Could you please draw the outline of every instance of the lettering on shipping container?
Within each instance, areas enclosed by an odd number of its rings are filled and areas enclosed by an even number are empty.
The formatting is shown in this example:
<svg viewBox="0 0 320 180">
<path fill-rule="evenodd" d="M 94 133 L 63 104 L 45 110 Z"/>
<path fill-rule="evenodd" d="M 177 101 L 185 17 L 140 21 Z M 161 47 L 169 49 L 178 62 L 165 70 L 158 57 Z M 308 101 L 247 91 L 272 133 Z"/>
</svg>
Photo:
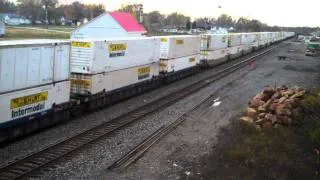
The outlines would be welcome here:
<svg viewBox="0 0 320 180">
<path fill-rule="evenodd" d="M 168 42 L 168 39 L 166 38 L 161 38 L 160 41 L 163 42 Z"/>
<path fill-rule="evenodd" d="M 26 96 L 21 97 L 17 98 L 11 100 L 10 105 L 10 109 L 13 109 L 21 107 L 32 104 L 45 101 L 48 99 L 48 91 L 44 92 L 43 92 Z"/>
<path fill-rule="evenodd" d="M 13 99 L 10 101 L 11 117 L 14 118 L 15 118 L 38 112 L 44 109 L 45 107 L 45 102 L 48 98 L 48 91 L 44 92 L 21 97 Z"/>
<path fill-rule="evenodd" d="M 162 67 L 167 67 L 167 64 L 165 63 L 159 63 L 159 66 Z"/>
<path fill-rule="evenodd" d="M 32 114 L 36 112 L 40 112 L 41 110 L 45 109 L 45 103 L 43 102 L 44 103 L 39 103 L 35 105 L 29 107 L 13 109 L 11 113 L 12 118 L 16 118 L 27 115 Z"/>
<path fill-rule="evenodd" d="M 80 86 L 80 88 L 89 88 L 91 84 L 90 80 L 75 79 L 71 79 L 71 85 L 74 86 Z"/>
<path fill-rule="evenodd" d="M 176 41 L 176 45 L 180 45 L 184 44 L 184 40 L 182 39 L 177 39 Z"/>
<path fill-rule="evenodd" d="M 71 45 L 73 47 L 78 47 L 87 48 L 91 48 L 91 45 L 93 45 L 89 42 L 72 42 Z"/>
<path fill-rule="evenodd" d="M 109 56 L 110 58 L 114 57 L 118 57 L 125 56 L 125 50 L 127 49 L 127 45 L 125 44 L 110 44 L 108 48 L 109 50 Z"/>
<path fill-rule="evenodd" d="M 189 57 L 189 62 L 191 63 L 195 62 L 196 58 L 195 60 L 195 57 L 191 57 L 190 59 Z"/>
<path fill-rule="evenodd" d="M 150 67 L 144 67 L 142 68 L 138 68 L 138 80 L 142 79 L 147 78 L 150 76 Z"/>
<path fill-rule="evenodd" d="M 125 44 L 110 44 L 109 47 L 109 52 L 120 51 L 125 51 L 127 49 L 127 45 Z"/>
</svg>

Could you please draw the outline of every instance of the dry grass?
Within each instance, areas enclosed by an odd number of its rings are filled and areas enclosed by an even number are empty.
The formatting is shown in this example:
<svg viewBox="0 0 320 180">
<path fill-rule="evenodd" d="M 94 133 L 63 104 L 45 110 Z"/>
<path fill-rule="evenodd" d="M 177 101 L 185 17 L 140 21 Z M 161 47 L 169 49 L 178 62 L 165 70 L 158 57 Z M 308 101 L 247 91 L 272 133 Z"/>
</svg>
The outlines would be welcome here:
<svg viewBox="0 0 320 180">
<path fill-rule="evenodd" d="M 229 179 L 225 177 L 236 177 L 236 179 L 273 179 L 277 180 L 298 179 L 320 179 L 320 157 L 316 150 L 320 150 L 320 120 L 319 116 L 320 110 L 320 91 L 308 94 L 304 97 L 300 105 L 302 114 L 294 119 L 301 122 L 291 127 L 280 127 L 276 128 L 259 130 L 250 124 L 241 124 L 238 120 L 234 122 L 231 128 L 234 143 L 226 145 L 222 150 L 223 157 L 218 163 L 218 168 L 209 170 L 211 179 Z"/>
<path fill-rule="evenodd" d="M 11 39 L 45 39 L 43 38 L 52 39 L 68 39 L 70 38 L 69 34 L 64 33 L 54 32 L 43 30 L 37 30 L 25 29 L 21 29 L 9 27 L 7 27 L 6 30 L 6 34 L 4 38 L 3 38 L 4 40 Z"/>
</svg>

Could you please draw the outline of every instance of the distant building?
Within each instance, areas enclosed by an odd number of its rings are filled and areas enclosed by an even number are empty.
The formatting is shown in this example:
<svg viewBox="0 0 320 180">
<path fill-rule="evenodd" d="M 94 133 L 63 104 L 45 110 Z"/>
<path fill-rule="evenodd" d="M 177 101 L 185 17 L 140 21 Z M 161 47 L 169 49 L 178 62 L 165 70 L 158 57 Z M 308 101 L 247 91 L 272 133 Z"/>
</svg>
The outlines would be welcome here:
<svg viewBox="0 0 320 180">
<path fill-rule="evenodd" d="M 123 12 L 108 12 L 110 13 L 105 13 L 93 19 L 87 23 L 82 25 L 76 29 L 71 33 L 71 39 L 99 38 L 120 37 L 129 37 L 142 36 L 146 31 L 144 27 L 129 13 Z"/>
<path fill-rule="evenodd" d="M 0 19 L 0 37 L 5 35 L 5 25 Z"/>
<path fill-rule="evenodd" d="M 27 24 L 31 24 L 31 21 L 28 19 L 22 16 L 16 15 L 18 14 L 8 13 L 0 13 L 0 20 L 4 22 L 5 24 L 10 25 L 18 25 Z"/>
<path fill-rule="evenodd" d="M 225 28 L 220 28 L 214 27 L 207 31 L 208 34 L 227 34 L 228 32 L 229 31 Z"/>
</svg>

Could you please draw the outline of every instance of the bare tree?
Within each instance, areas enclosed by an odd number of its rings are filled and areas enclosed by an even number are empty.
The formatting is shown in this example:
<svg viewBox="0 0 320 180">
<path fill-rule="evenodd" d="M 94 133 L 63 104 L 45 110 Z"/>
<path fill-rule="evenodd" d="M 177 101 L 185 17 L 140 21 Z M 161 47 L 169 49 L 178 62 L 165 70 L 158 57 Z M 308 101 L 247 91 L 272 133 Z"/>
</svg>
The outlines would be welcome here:
<svg viewBox="0 0 320 180">
<path fill-rule="evenodd" d="M 42 7 L 41 0 L 17 0 L 20 14 L 25 16 L 31 19 L 34 24 L 35 22 L 35 21 L 40 19 L 41 11 L 42 11 Z"/>
<path fill-rule="evenodd" d="M 17 8 L 15 4 L 11 2 L 10 2 L 7 0 L 0 0 L 0 12 L 5 13 L 13 13 L 17 11 Z"/>
</svg>

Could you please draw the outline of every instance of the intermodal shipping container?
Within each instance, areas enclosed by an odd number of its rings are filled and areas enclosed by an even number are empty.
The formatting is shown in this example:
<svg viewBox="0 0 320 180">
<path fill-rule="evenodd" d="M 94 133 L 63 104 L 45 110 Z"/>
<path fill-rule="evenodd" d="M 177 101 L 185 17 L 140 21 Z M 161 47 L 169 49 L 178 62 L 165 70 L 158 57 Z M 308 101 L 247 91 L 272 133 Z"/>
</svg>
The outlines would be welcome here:
<svg viewBox="0 0 320 180">
<path fill-rule="evenodd" d="M 198 55 L 194 55 L 177 58 L 171 59 L 161 59 L 160 62 L 160 72 L 168 73 L 173 72 L 175 72 L 193 67 L 200 63 L 200 54 L 196 54 Z"/>
<path fill-rule="evenodd" d="M 0 94 L 7 93 L 13 91 L 44 85 L 69 79 L 69 59 L 70 45 L 68 41 L 52 40 L 15 40 L 13 41 L 0 41 Z"/>
<path fill-rule="evenodd" d="M 88 74 L 81 74 L 71 73 L 71 93 L 79 95 L 93 95 L 102 92 L 107 92 L 111 91 L 139 83 L 143 81 L 149 80 L 154 77 L 159 75 L 159 62 L 153 62 L 155 63 L 148 64 L 132 67 L 125 68 L 117 70 L 105 72 L 106 73 Z"/>
<path fill-rule="evenodd" d="M 243 47 L 241 44 L 240 46 L 228 47 L 227 49 L 228 55 L 237 55 L 242 53 Z"/>
<path fill-rule="evenodd" d="M 232 47 L 239 46 L 241 43 L 241 34 L 239 33 L 229 33 L 228 36 L 228 47 Z"/>
<path fill-rule="evenodd" d="M 195 55 L 200 53 L 200 36 L 183 36 L 179 35 L 181 36 L 163 36 L 159 37 L 161 42 L 160 49 L 160 58 L 163 59 L 171 59 L 180 58 L 192 55 Z"/>
<path fill-rule="evenodd" d="M 124 38 L 120 38 L 116 39 L 112 38 L 106 39 L 94 39 L 72 40 L 71 45 L 71 73 L 93 74 L 113 71 L 127 68 L 134 67 L 159 61 L 160 51 L 160 42 L 159 38 L 151 37 L 128 37 Z"/>
<path fill-rule="evenodd" d="M 214 60 L 221 59 L 227 56 L 228 55 L 227 53 L 227 49 L 218 49 L 220 50 L 210 51 L 201 51 L 201 60 Z"/>
<path fill-rule="evenodd" d="M 223 49 L 227 47 L 228 47 L 228 35 L 226 34 L 203 34 L 205 35 L 201 35 L 201 50 L 213 51 L 214 50 Z"/>
<path fill-rule="evenodd" d="M 254 40 L 254 38 L 252 34 L 250 33 L 241 33 L 241 45 L 250 45 Z"/>
<path fill-rule="evenodd" d="M 12 120 L 15 120 L 25 118 L 33 118 L 36 116 L 41 116 L 45 114 L 53 108 L 53 106 L 67 102 L 70 100 L 70 80 L 65 80 L 67 81 L 58 82 L 54 84 L 50 84 L 36 87 L 17 91 L 10 92 L 5 94 L 0 94 L 0 113 L 1 117 L 0 122 L 0 126 L 3 127 L 8 126 L 9 123 L 13 123 L 17 122 Z"/>
</svg>

